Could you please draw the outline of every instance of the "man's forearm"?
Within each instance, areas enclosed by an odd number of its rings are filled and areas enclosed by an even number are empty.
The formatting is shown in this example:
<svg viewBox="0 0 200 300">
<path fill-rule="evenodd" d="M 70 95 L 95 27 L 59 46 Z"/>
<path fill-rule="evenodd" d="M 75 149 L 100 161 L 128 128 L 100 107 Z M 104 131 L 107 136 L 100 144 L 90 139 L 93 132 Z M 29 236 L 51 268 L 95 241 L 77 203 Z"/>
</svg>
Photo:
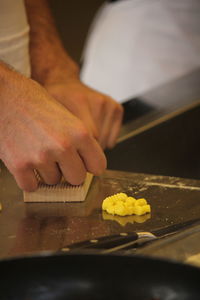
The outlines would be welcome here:
<svg viewBox="0 0 200 300">
<path fill-rule="evenodd" d="M 49 8 L 47 0 L 25 0 L 26 7 L 29 25 L 30 25 L 30 51 L 32 74 L 32 78 L 33 78 L 42 84 L 48 83 L 55 82 L 57 76 L 59 81 L 63 80 L 61 79 L 62 74 L 61 70 L 63 69 L 63 79 L 66 80 L 66 76 L 70 78 L 77 77 L 79 72 L 79 69 L 77 65 L 67 54 L 63 46 L 58 33 L 52 16 Z"/>
<path fill-rule="evenodd" d="M 25 0 L 27 9 L 30 28 L 30 49 L 32 68 L 32 77 L 43 85 L 48 93 L 59 102 L 76 117 L 81 120 L 89 133 L 93 137 L 99 142 L 103 149 L 107 147 L 113 147 L 115 143 L 120 129 L 123 112 L 122 106 L 108 96 L 103 94 L 88 87 L 81 82 L 79 78 L 79 69 L 75 62 L 68 56 L 61 42 L 48 6 L 47 0 Z"/>
</svg>

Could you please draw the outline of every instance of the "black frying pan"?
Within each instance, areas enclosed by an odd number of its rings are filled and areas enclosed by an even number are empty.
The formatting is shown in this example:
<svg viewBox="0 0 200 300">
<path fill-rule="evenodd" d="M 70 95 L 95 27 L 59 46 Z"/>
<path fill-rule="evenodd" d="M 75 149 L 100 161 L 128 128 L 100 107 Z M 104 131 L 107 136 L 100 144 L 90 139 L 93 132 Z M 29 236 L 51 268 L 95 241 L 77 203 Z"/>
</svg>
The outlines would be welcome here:
<svg viewBox="0 0 200 300">
<path fill-rule="evenodd" d="M 194 267 L 173 262 L 138 256 L 108 255 L 86 254 L 71 254 L 42 256 L 0 261 L 0 300 L 72 300 L 101 300 L 105 299 L 114 300 L 191 300 L 200 300 L 200 269 Z"/>
</svg>

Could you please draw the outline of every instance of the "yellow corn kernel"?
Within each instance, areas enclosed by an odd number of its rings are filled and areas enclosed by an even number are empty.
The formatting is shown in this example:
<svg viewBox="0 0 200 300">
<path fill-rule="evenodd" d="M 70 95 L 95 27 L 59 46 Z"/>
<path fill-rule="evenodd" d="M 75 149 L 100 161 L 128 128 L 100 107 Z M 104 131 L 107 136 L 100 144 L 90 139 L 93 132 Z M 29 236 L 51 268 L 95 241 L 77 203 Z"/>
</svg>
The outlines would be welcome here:
<svg viewBox="0 0 200 300">
<path fill-rule="evenodd" d="M 147 201 L 143 198 L 141 198 L 135 201 L 137 202 L 135 204 L 139 206 L 143 206 L 147 204 Z"/>
<path fill-rule="evenodd" d="M 105 210 L 110 206 L 110 199 L 106 198 L 103 202 L 102 205 L 102 209 Z"/>
<path fill-rule="evenodd" d="M 137 215 L 141 215 L 144 214 L 143 209 L 141 206 L 135 206 L 133 209 L 133 214 Z"/>
<path fill-rule="evenodd" d="M 127 206 L 125 207 L 126 211 L 126 215 L 130 215 L 129 216 L 134 214 L 133 209 L 134 211 L 133 207 L 135 206 Z"/>
<path fill-rule="evenodd" d="M 115 213 L 115 209 L 111 206 L 106 209 L 106 211 L 110 214 L 114 215 Z"/>
<path fill-rule="evenodd" d="M 128 196 L 124 193 L 118 193 L 116 194 L 112 196 L 111 195 L 111 199 L 116 200 L 114 201 L 118 200 L 122 200 L 122 201 L 126 199 L 127 197 Z"/>
<path fill-rule="evenodd" d="M 126 211 L 125 207 L 121 204 L 120 204 L 116 206 L 115 206 L 114 210 L 114 214 L 116 214 L 120 216 L 125 216 L 126 215 Z"/>
<path fill-rule="evenodd" d="M 129 206 L 134 206 L 138 200 L 134 199 L 136 198 L 131 197 L 127 197 L 126 200 L 126 205 Z"/>
<path fill-rule="evenodd" d="M 149 204 L 145 205 L 144 204 L 143 208 L 145 211 L 145 213 L 150 213 L 151 212 L 151 208 Z"/>
</svg>

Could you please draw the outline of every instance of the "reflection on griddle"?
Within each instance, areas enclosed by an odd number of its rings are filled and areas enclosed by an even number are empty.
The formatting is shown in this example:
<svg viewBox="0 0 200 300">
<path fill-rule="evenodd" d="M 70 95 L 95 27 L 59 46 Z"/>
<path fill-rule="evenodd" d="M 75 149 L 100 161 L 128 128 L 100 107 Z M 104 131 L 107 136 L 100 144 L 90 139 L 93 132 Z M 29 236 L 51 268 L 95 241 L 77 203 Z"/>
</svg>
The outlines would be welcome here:
<svg viewBox="0 0 200 300">
<path fill-rule="evenodd" d="M 104 211 L 102 213 L 103 220 L 106 220 L 115 221 L 121 225 L 122 226 L 124 226 L 129 223 L 133 224 L 134 223 L 143 223 L 152 217 L 150 213 L 140 216 L 136 215 L 126 216 L 121 216 L 113 215 L 109 214 Z"/>
</svg>

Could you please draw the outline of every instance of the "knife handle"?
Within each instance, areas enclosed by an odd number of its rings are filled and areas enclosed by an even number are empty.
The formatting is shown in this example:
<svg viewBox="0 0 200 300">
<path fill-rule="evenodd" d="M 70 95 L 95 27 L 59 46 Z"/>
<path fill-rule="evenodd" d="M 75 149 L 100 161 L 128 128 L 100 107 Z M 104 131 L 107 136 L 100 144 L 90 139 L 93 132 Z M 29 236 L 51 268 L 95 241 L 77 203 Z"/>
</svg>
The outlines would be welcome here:
<svg viewBox="0 0 200 300">
<path fill-rule="evenodd" d="M 152 233 L 148 232 L 125 232 L 127 233 L 122 233 L 114 235 L 109 236 L 105 236 L 85 241 L 79 243 L 75 243 L 63 249 L 71 250 L 92 249 L 110 249 L 122 246 L 130 246 L 128 245 L 135 242 L 139 239 L 144 238 L 147 240 L 151 240 L 156 238 Z"/>
</svg>

